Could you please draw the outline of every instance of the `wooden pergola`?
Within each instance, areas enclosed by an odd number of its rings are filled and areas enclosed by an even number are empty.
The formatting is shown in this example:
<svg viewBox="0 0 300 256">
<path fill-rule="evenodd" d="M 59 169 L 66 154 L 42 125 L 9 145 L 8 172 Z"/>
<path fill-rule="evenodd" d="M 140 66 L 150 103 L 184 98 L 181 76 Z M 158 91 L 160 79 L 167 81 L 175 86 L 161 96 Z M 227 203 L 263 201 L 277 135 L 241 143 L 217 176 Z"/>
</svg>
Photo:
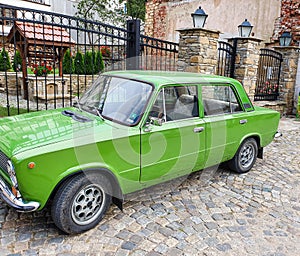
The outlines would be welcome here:
<svg viewBox="0 0 300 256">
<path fill-rule="evenodd" d="M 62 63 L 64 55 L 67 49 L 75 45 L 75 43 L 72 39 L 70 35 L 65 29 L 58 26 L 40 24 L 28 22 L 15 22 L 9 33 L 7 37 L 7 42 L 15 45 L 20 52 L 22 59 L 22 70 L 23 78 L 24 94 L 24 98 L 27 99 L 28 95 L 28 86 L 26 80 L 28 75 L 27 70 L 27 64 L 31 64 L 32 61 L 35 62 L 39 61 L 41 63 L 46 62 L 44 61 L 59 63 L 59 76 L 62 76 L 63 70 Z"/>
</svg>

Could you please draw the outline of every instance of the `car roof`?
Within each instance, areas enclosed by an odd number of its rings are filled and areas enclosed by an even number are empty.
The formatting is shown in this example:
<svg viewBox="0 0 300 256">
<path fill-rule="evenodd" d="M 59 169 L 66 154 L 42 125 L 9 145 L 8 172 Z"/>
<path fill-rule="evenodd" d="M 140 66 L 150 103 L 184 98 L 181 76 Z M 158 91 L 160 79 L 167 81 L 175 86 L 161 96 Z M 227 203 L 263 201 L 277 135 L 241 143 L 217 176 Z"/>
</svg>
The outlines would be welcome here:
<svg viewBox="0 0 300 256">
<path fill-rule="evenodd" d="M 142 81 L 153 84 L 154 86 L 159 87 L 162 85 L 171 84 L 178 84 L 213 83 L 236 83 L 236 80 L 226 77 L 219 76 L 213 75 L 205 75 L 197 73 L 184 72 L 164 71 L 149 71 L 132 70 L 128 71 L 116 71 L 106 72 L 102 75 L 107 75 L 120 77 L 128 79 L 132 79 Z"/>
</svg>

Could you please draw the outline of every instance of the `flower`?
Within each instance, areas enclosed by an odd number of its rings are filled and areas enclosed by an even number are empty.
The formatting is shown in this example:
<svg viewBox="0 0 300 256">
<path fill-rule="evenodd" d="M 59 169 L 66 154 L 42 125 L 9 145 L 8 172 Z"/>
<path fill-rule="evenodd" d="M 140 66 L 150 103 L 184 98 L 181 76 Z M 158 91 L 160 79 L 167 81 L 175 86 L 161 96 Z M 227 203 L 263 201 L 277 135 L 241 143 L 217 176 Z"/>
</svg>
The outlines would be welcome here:
<svg viewBox="0 0 300 256">
<path fill-rule="evenodd" d="M 31 68 L 31 71 L 37 76 L 46 76 L 48 74 L 52 73 L 52 67 L 49 65 L 48 65 L 44 62 L 39 65 L 37 64 L 33 64 Z"/>
<path fill-rule="evenodd" d="M 266 81 L 264 85 L 260 90 L 259 92 L 265 94 L 271 94 L 278 93 L 279 88 L 278 84 L 273 84 L 269 81 Z"/>
<path fill-rule="evenodd" d="M 109 57 L 111 53 L 111 51 L 109 47 L 107 46 L 101 46 L 100 49 L 101 53 L 103 57 Z"/>
</svg>

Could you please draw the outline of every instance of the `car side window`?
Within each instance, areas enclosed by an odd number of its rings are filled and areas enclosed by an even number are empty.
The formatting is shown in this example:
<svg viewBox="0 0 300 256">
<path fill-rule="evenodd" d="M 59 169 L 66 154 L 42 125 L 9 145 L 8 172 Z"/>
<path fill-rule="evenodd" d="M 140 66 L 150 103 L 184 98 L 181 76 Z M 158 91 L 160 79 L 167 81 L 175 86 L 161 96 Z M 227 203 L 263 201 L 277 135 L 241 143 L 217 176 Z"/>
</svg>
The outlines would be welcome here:
<svg viewBox="0 0 300 256">
<path fill-rule="evenodd" d="M 236 96 L 234 92 L 230 86 L 211 85 L 209 86 L 202 86 L 202 101 L 204 109 L 204 115 L 207 116 L 213 115 L 230 114 L 242 111 L 242 109 Z"/>
<path fill-rule="evenodd" d="M 150 112 L 150 116 L 155 117 L 162 118 L 165 122 L 196 117 L 199 117 L 198 105 L 197 90 L 197 86 L 173 86 L 171 87 L 166 87 L 162 89 L 159 93 L 157 98 Z"/>
</svg>

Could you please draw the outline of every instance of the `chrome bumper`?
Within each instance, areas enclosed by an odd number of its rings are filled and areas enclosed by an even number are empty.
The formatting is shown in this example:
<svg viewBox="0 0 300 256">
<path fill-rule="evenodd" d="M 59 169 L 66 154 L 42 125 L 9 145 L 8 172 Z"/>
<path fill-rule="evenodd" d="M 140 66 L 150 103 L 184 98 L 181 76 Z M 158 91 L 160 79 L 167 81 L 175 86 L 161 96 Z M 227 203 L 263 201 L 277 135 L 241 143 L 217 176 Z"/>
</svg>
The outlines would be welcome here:
<svg viewBox="0 0 300 256">
<path fill-rule="evenodd" d="M 12 207 L 18 211 L 23 212 L 30 212 L 34 211 L 38 209 L 40 205 L 38 202 L 23 202 L 23 200 L 21 198 L 19 199 L 13 194 L 9 186 L 3 181 L 1 177 L 0 178 L 0 196 L 8 205 Z"/>
</svg>

